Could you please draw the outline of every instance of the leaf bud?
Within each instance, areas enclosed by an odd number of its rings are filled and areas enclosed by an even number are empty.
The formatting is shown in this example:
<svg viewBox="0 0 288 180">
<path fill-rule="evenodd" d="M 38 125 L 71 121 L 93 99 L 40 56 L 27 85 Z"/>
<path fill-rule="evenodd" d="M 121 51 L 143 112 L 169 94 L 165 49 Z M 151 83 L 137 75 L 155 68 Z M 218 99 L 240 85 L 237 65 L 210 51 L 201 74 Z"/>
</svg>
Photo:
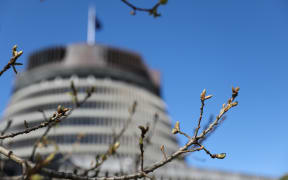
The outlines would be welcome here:
<svg viewBox="0 0 288 180">
<path fill-rule="evenodd" d="M 145 127 L 140 125 L 140 126 L 137 127 L 141 130 L 141 134 L 144 135 L 148 132 L 149 128 L 149 126 L 147 126 Z"/>
<path fill-rule="evenodd" d="M 231 104 L 232 106 L 233 107 L 238 105 L 238 102 L 236 101 Z"/>
<path fill-rule="evenodd" d="M 177 121 L 173 129 L 172 128 L 172 133 L 175 134 L 179 133 L 180 131 L 180 125 L 179 121 Z"/>
<path fill-rule="evenodd" d="M 25 128 L 28 128 L 29 127 L 27 122 L 28 121 L 24 120 L 24 124 Z"/>
<path fill-rule="evenodd" d="M 240 89 L 239 87 L 234 88 L 233 86 L 232 89 L 232 96 L 233 98 L 237 97 L 238 93 Z"/>
<path fill-rule="evenodd" d="M 206 89 L 204 89 L 201 94 L 200 97 L 201 101 L 204 101 L 205 99 L 206 93 Z"/>
<path fill-rule="evenodd" d="M 116 141 L 118 142 L 114 142 L 116 143 L 113 145 L 114 152 L 115 151 L 120 147 L 120 142 Z"/>
<path fill-rule="evenodd" d="M 160 148 L 162 152 L 165 150 L 165 146 L 163 145 L 162 144 Z"/>
<path fill-rule="evenodd" d="M 22 50 L 18 52 L 17 55 L 19 56 L 23 54 L 23 51 Z"/>
<path fill-rule="evenodd" d="M 213 96 L 211 95 L 209 95 L 205 97 L 205 100 L 209 99 Z"/>
<path fill-rule="evenodd" d="M 62 113 L 62 106 L 60 105 L 58 105 L 57 109 L 57 113 L 60 113 L 58 114 Z"/>
<path fill-rule="evenodd" d="M 226 153 L 221 153 L 219 154 L 215 154 L 215 158 L 220 159 L 224 159 L 226 157 Z"/>
</svg>

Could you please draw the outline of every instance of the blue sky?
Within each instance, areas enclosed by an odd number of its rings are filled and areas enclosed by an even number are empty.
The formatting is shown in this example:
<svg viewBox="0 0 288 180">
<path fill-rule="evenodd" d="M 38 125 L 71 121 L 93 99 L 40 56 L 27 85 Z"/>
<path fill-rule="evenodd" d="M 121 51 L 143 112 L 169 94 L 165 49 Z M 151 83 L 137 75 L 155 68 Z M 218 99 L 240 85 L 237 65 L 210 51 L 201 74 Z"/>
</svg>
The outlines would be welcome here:
<svg viewBox="0 0 288 180">
<path fill-rule="evenodd" d="M 214 96 L 207 104 L 204 115 L 206 121 L 211 114 L 217 114 L 221 106 L 230 95 L 232 86 L 240 86 L 239 106 L 230 112 L 226 121 L 209 139 L 205 145 L 214 153 L 227 152 L 227 158 L 223 160 L 217 160 L 211 159 L 203 153 L 197 153 L 189 155 L 188 160 L 191 166 L 278 177 L 288 172 L 288 148 L 287 137 L 288 119 L 286 113 L 287 109 L 288 45 L 288 2 L 284 0 L 192 0 L 181 1 L 169 0 L 168 4 L 159 9 L 163 16 L 155 19 L 144 13 L 138 12 L 136 16 L 129 15 L 130 9 L 118 0 L 96 0 L 92 1 L 84 0 L 45 0 L 41 2 L 37 0 L 1 0 L 0 5 L 0 67 L 4 66 L 10 58 L 11 48 L 15 43 L 25 52 L 19 61 L 26 62 L 27 55 L 35 50 L 49 46 L 86 41 L 87 21 L 87 11 L 89 4 L 95 4 L 97 13 L 103 24 L 103 30 L 96 34 L 96 39 L 98 43 L 120 47 L 141 53 L 147 64 L 151 67 L 161 71 L 162 77 L 163 96 L 168 105 L 168 109 L 173 121 L 180 120 L 183 131 L 192 133 L 198 117 L 200 104 L 199 95 L 204 88 Z M 11 70 L 1 77 L 1 97 L 0 110 L 4 110 L 11 94 L 12 81 L 15 76 Z M 155 0 L 131 1 L 145 7 L 150 7 Z M 179 137 L 182 144 L 186 141 L 183 137 Z"/>
</svg>

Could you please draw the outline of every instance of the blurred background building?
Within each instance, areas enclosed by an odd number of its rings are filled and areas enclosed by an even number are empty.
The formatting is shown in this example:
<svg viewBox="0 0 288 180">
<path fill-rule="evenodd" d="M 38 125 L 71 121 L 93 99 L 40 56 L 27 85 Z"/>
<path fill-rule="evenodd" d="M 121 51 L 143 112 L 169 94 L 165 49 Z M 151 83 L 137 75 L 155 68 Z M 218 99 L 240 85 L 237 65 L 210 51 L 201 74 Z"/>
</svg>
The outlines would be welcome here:
<svg viewBox="0 0 288 180">
<path fill-rule="evenodd" d="M 171 134 L 171 122 L 166 110 L 166 106 L 161 97 L 161 88 L 159 72 L 149 69 L 137 53 L 101 45 L 74 44 L 66 46 L 57 46 L 37 51 L 29 57 L 26 71 L 17 76 L 15 83 L 11 100 L 5 112 L 2 123 L 10 119 L 14 120 L 10 131 L 17 131 L 25 129 L 24 120 L 28 122 L 29 126 L 34 126 L 44 121 L 41 111 L 45 113 L 47 117 L 51 116 L 58 106 L 73 107 L 70 84 L 73 81 L 77 90 L 79 101 L 84 98 L 88 88 L 95 86 L 95 92 L 83 105 L 73 111 L 71 115 L 50 131 L 48 140 L 55 142 L 59 147 L 58 159 L 53 163 L 57 163 L 57 169 L 64 171 L 72 171 L 73 165 L 89 168 L 97 155 L 104 154 L 113 140 L 113 135 L 120 131 L 129 117 L 128 108 L 136 101 L 137 105 L 136 112 L 126 131 L 120 140 L 120 147 L 115 155 L 102 165 L 101 171 L 115 174 L 121 171 L 128 172 L 135 171 L 135 165 L 139 154 L 138 141 L 140 132 L 137 126 L 149 124 L 153 125 L 154 131 L 150 131 L 152 136 L 151 141 L 146 147 L 145 154 L 145 166 L 164 158 L 159 146 L 164 145 L 166 153 L 170 154 L 177 150 L 179 146 L 175 136 Z M 161 179 L 218 180 L 259 180 L 268 178 L 232 173 L 191 168 L 187 166 L 184 159 L 179 159 L 158 170 L 154 174 Z M 28 135 L 19 136 L 7 142 L 9 147 L 18 155 L 27 158 L 31 155 L 33 143 L 44 133 L 45 128 L 33 132 Z M 37 153 L 46 155 L 56 150 L 52 144 L 48 146 L 37 149 Z M 155 114 L 159 116 L 155 121 Z"/>
</svg>

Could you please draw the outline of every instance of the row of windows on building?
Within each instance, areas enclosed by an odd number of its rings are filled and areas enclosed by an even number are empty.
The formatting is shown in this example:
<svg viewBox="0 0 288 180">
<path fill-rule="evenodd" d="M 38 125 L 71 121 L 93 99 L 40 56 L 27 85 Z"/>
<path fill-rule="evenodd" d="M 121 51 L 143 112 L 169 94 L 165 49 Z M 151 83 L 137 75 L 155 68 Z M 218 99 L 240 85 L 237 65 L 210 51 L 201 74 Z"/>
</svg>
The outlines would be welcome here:
<svg viewBox="0 0 288 180">
<path fill-rule="evenodd" d="M 154 85 L 152 81 L 143 79 L 140 78 L 131 74 L 132 73 L 128 74 L 124 72 L 119 72 L 115 73 L 114 71 L 109 69 L 107 70 L 103 70 L 99 72 L 94 69 L 90 69 L 86 75 L 86 70 L 82 69 L 82 72 L 81 69 L 75 69 L 75 72 L 70 71 L 72 70 L 67 69 L 67 71 L 55 73 L 47 74 L 46 76 L 48 77 L 43 77 L 43 78 L 33 82 L 23 84 L 19 83 L 23 79 L 30 78 L 25 76 L 24 76 L 18 79 L 17 78 L 16 84 L 19 84 L 19 86 L 15 86 L 12 91 L 14 95 L 16 93 L 20 90 L 28 86 L 32 83 L 34 84 L 39 83 L 43 85 L 51 85 L 50 82 L 53 82 L 53 84 L 62 84 L 61 80 L 73 80 L 77 81 L 77 79 L 81 80 L 85 79 L 87 84 L 90 84 L 91 82 L 95 83 L 93 79 L 88 77 L 95 77 L 95 78 L 103 80 L 103 81 L 107 79 L 112 80 L 116 84 L 120 82 L 123 85 L 122 83 L 129 84 L 129 86 L 133 87 L 137 87 L 141 89 L 151 93 L 159 97 L 160 95 L 160 91 L 159 87 Z M 131 90 L 131 92 L 135 92 L 135 88 L 127 88 Z M 73 73 L 75 74 L 76 72 L 77 76 L 73 75 Z M 78 77 L 73 79 L 73 76 Z M 33 76 L 33 72 L 31 72 L 32 74 L 31 75 Z M 89 80 L 93 80 L 91 81 L 89 83 Z"/>
<path fill-rule="evenodd" d="M 148 71 L 144 64 L 143 63 L 140 57 L 134 54 L 121 51 L 113 49 L 108 49 L 105 54 L 105 62 L 106 60 L 108 66 L 118 66 L 126 70 L 131 71 L 143 77 L 147 78 L 148 76 Z M 28 69 L 31 69 L 35 67 L 51 63 L 60 62 L 62 61 L 65 56 L 66 51 L 66 47 L 55 47 L 57 48 L 52 48 L 40 51 L 35 53 L 29 58 Z"/>
<path fill-rule="evenodd" d="M 113 118 L 105 117 L 70 117 L 60 122 L 59 124 L 59 128 L 67 126 L 84 126 L 84 125 L 88 127 L 95 126 L 103 126 L 110 127 L 111 129 L 111 134 L 112 132 L 112 128 L 115 127 L 123 127 L 126 120 L 122 119 Z M 166 139 L 172 143 L 176 144 L 178 143 L 176 138 L 177 137 L 169 135 L 170 131 L 166 132 L 160 131 L 156 131 L 158 132 L 152 132 L 154 133 L 153 135 L 157 134 L 165 139 Z M 20 125 L 12 126 L 10 129 L 11 132 L 20 131 L 25 129 L 24 124 L 18 124 Z M 29 127 L 31 127 L 39 125 L 44 120 L 40 120 L 29 123 Z M 166 122 L 163 120 L 159 121 L 164 124 L 166 125 L 164 126 L 169 126 L 168 128 L 169 130 L 171 128 L 170 124 Z M 92 138 L 90 142 L 90 144 L 94 142 Z M 65 136 L 69 136 L 69 134 L 65 134 Z M 134 137 L 137 138 L 137 136 Z M 134 139 L 137 140 L 139 139 Z"/>
<path fill-rule="evenodd" d="M 75 134 L 63 135 L 52 135 L 48 136 L 48 141 L 55 143 L 59 145 L 66 145 L 64 144 L 71 145 L 76 143 L 85 144 L 98 144 L 109 145 L 113 143 L 114 137 L 113 135 L 106 134 L 102 134 L 98 133 L 100 134 L 87 134 L 83 135 L 79 140 L 79 135 Z M 31 138 L 19 140 L 9 143 L 8 146 L 13 149 L 15 148 L 32 147 L 34 144 L 38 139 L 38 137 L 33 137 L 35 138 Z M 137 141 L 135 141 L 135 136 L 122 136 L 120 139 L 120 145 L 123 146 L 129 147 L 133 146 L 138 147 L 137 145 Z M 152 144 L 147 147 L 152 148 L 153 148 L 153 151 L 158 151 L 160 154 L 160 145 L 154 144 Z M 167 154 L 169 154 L 173 153 L 173 150 L 169 149 L 167 146 L 165 150 Z"/>
<path fill-rule="evenodd" d="M 71 88 L 69 87 L 65 87 L 61 88 L 45 89 L 43 90 L 31 93 L 29 95 L 22 97 L 16 101 L 23 100 L 33 98 L 41 96 L 46 96 L 48 95 L 68 93 L 71 92 Z M 121 90 L 117 90 L 116 88 L 104 87 L 95 87 L 94 92 L 94 93 L 101 94 L 112 94 L 119 93 L 120 96 Z M 76 89 L 78 93 L 84 93 L 92 86 L 77 86 Z M 160 111 L 166 113 L 166 110 L 159 106 L 154 104 L 150 104 L 153 105 L 155 107 Z"/>
<path fill-rule="evenodd" d="M 104 117 L 68 117 L 59 124 L 61 126 L 98 126 L 117 127 L 122 127 L 127 119 L 120 118 Z M 17 131 L 22 130 L 25 128 L 24 124 L 20 124 L 13 126 L 9 129 L 12 131 Z M 29 122 L 29 127 L 37 126 L 38 125 L 42 122 L 43 122 L 43 119 L 39 120 L 38 120 L 31 122 Z M 170 129 L 171 128 L 171 124 L 167 121 L 163 120 L 159 120 L 161 124 L 162 124 L 168 128 L 166 129 Z"/>
<path fill-rule="evenodd" d="M 141 57 L 131 53 L 127 53 L 125 52 L 112 49 L 109 49 L 107 52 L 107 57 L 106 55 L 108 67 L 109 66 L 114 66 L 118 69 L 120 68 L 125 70 L 136 74 L 146 79 L 149 79 L 148 69 L 147 68 L 143 63 L 141 59 Z"/>
<path fill-rule="evenodd" d="M 40 51 L 33 54 L 29 57 L 28 67 L 27 68 L 28 70 L 33 68 L 39 66 L 46 64 L 58 62 L 62 61 L 65 56 L 66 52 L 66 48 L 65 47 L 59 46 L 60 47 L 56 47 Z"/>
<path fill-rule="evenodd" d="M 103 134 L 85 134 L 80 140 L 79 142 L 82 144 L 110 144 L 113 142 L 113 138 L 115 138 L 111 135 Z M 48 136 L 48 140 L 52 141 L 58 144 L 73 144 L 77 142 L 80 136 L 81 135 L 73 134 L 66 134 L 64 135 L 52 135 Z M 38 137 L 33 137 L 35 138 L 29 138 L 21 140 L 16 141 L 9 144 L 10 147 L 12 148 L 31 147 L 37 141 Z M 131 136 L 122 136 L 120 140 L 120 142 L 121 144 L 126 145 L 132 141 L 133 141 L 133 137 Z"/>
<path fill-rule="evenodd" d="M 33 98 L 41 96 L 43 96 L 55 94 L 67 93 L 71 92 L 71 88 L 69 87 L 64 87 L 62 88 L 44 89 L 40 91 L 38 91 L 31 93 L 30 94 L 19 99 L 17 100 L 21 100 Z M 95 87 L 94 89 L 94 93 L 101 94 L 109 94 L 116 93 L 117 91 L 117 90 L 113 88 L 101 87 Z M 85 93 L 89 88 L 90 90 L 91 86 L 82 86 L 80 87 L 75 87 L 78 93 Z"/>
<path fill-rule="evenodd" d="M 95 101 L 87 101 L 84 103 L 79 107 L 76 108 L 83 109 L 98 109 L 102 110 L 106 109 L 125 110 L 129 111 L 128 110 L 130 106 L 129 104 L 120 102 L 113 102 Z M 56 110 L 59 104 L 60 105 L 61 105 L 68 108 L 72 108 L 75 104 L 69 101 L 70 102 L 61 102 L 45 104 L 32 106 L 33 107 L 29 107 L 22 109 L 16 110 L 11 113 L 10 116 L 12 116 L 29 113 L 38 111 L 39 112 L 50 110 Z M 152 106 L 151 109 L 156 107 L 156 111 L 154 112 L 160 112 L 165 113 L 163 109 L 158 109 L 160 108 L 156 106 Z"/>
<path fill-rule="evenodd" d="M 59 104 L 60 105 L 69 108 L 71 108 L 75 105 L 71 102 L 58 102 L 56 103 L 51 103 L 47 104 L 37 105 L 30 107 L 14 111 L 13 112 L 11 115 L 16 115 L 34 112 L 37 111 L 39 111 L 56 110 Z M 128 111 L 129 107 L 126 104 L 118 102 L 111 102 L 93 101 L 87 101 L 84 103 L 79 107 L 76 108 L 83 109 L 127 109 Z"/>
</svg>

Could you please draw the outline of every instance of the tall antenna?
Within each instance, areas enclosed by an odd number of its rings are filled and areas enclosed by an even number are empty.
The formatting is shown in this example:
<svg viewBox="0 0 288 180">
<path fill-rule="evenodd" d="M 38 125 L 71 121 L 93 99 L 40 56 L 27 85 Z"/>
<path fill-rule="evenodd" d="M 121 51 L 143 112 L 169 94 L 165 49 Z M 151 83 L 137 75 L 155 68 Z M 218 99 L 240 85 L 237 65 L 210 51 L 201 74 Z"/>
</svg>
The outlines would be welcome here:
<svg viewBox="0 0 288 180">
<path fill-rule="evenodd" d="M 90 6 L 88 12 L 88 19 L 87 36 L 87 43 L 91 45 L 95 44 L 95 40 L 96 26 L 96 15 L 95 8 L 94 6 Z"/>
</svg>

